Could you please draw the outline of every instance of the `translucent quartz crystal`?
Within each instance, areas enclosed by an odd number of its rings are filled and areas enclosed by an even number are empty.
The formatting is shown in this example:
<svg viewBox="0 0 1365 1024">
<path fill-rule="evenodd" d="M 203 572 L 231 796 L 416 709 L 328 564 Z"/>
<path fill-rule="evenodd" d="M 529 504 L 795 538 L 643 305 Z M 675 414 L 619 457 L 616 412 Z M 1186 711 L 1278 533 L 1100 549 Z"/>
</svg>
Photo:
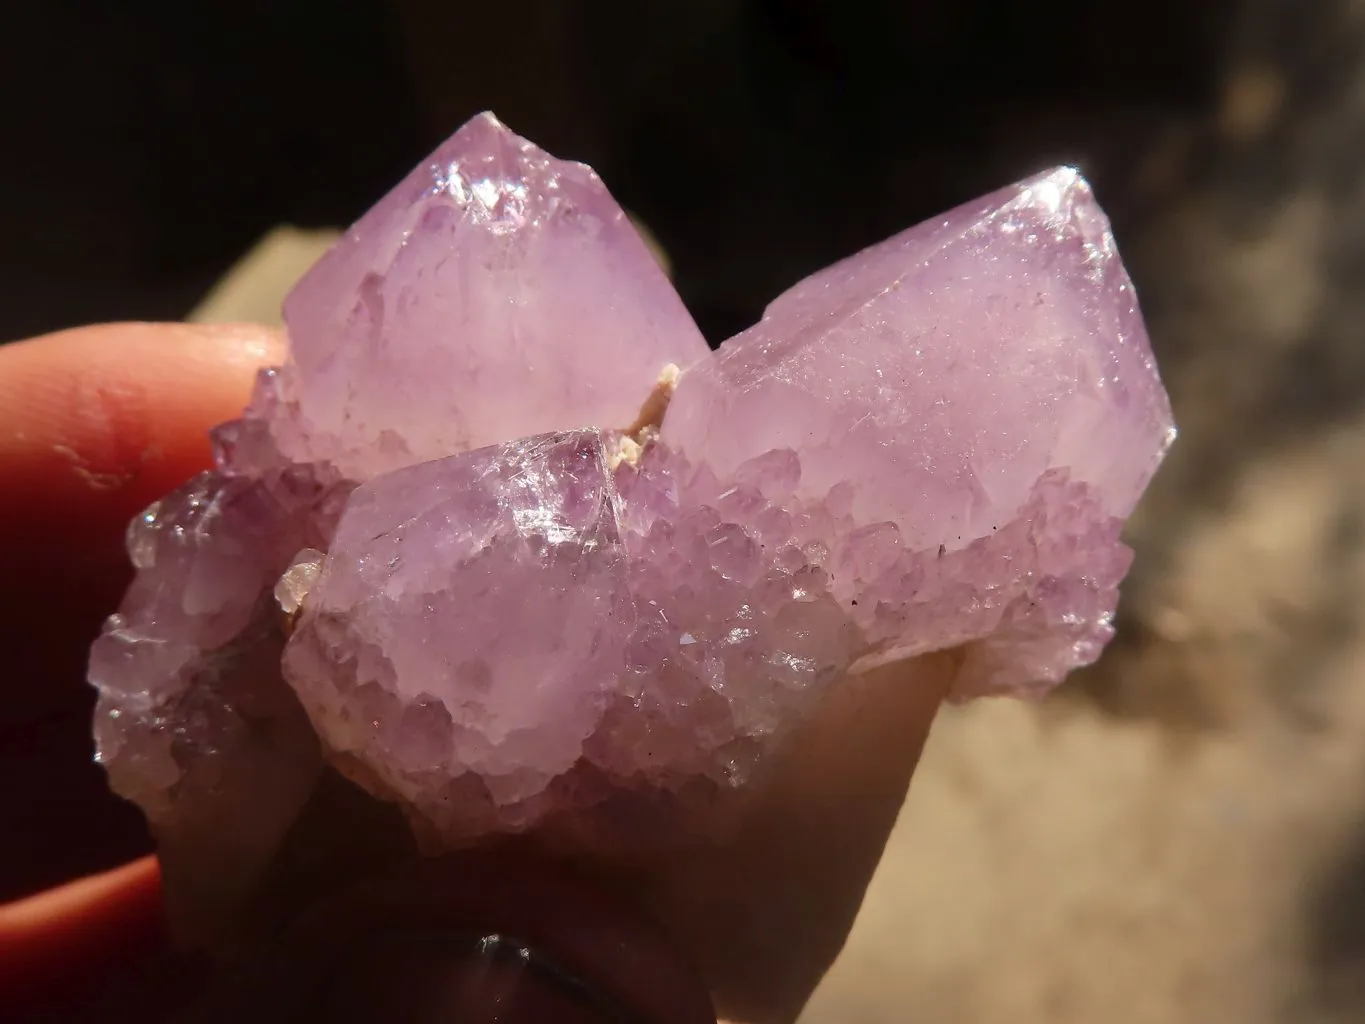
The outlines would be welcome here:
<svg viewBox="0 0 1365 1024">
<path fill-rule="evenodd" d="M 595 430 L 525 439 L 388 473 L 360 487 L 352 496 L 286 657 L 286 670 L 333 750 L 358 758 L 411 804 L 437 811 L 448 795 L 432 779 L 433 774 L 461 781 L 466 772 L 485 779 L 493 801 L 507 805 L 533 798 L 573 765 L 601 715 L 602 701 L 616 689 L 630 617 L 624 583 L 626 559 L 616 521 L 615 500 L 601 437 Z"/>
<path fill-rule="evenodd" d="M 1156 370 L 1132 285 L 1120 262 L 1109 227 L 1086 182 L 1070 168 L 1053 171 L 960 208 L 812 275 L 772 302 L 759 324 L 733 338 L 685 377 L 670 407 L 662 438 L 723 476 L 748 459 L 777 448 L 798 451 L 803 465 L 802 495 L 818 497 L 844 481 L 855 484 L 854 516 L 862 522 L 894 522 L 912 547 L 955 549 L 1015 516 L 1046 471 L 1059 468 L 1095 487 L 1105 512 L 1128 516 L 1173 434 L 1170 410 Z"/>
<path fill-rule="evenodd" d="M 639 234 L 592 170 L 582 164 L 556 160 L 484 115 L 469 122 L 358 222 L 295 288 L 284 304 L 292 352 L 278 385 L 289 404 L 273 425 L 280 448 L 294 461 L 331 461 L 352 479 L 529 434 L 595 425 L 624 427 L 632 423 L 663 365 L 688 366 L 709 353 L 704 340 Z"/>
<path fill-rule="evenodd" d="M 492 830 L 525 828 L 577 798 L 552 785 L 587 760 L 599 785 L 677 789 L 696 776 L 734 784 L 747 774 L 754 760 L 851 661 L 858 633 L 829 591 L 828 574 L 799 549 L 802 523 L 747 489 L 724 497 L 709 478 L 655 447 L 642 467 L 611 466 L 615 439 L 595 429 L 533 437 L 384 474 L 353 492 L 285 654 L 285 670 L 331 750 L 356 762 L 451 842 Z"/>
<path fill-rule="evenodd" d="M 469 123 L 354 227 L 286 301 L 291 359 L 262 375 L 250 410 L 214 433 L 219 466 L 149 510 L 129 532 L 138 579 L 92 652 L 99 752 L 115 788 L 144 806 L 164 846 L 200 890 L 246 892 L 291 828 L 327 763 L 406 813 L 414 834 L 441 847 L 555 823 L 591 847 L 609 816 L 616 841 L 657 842 L 660 807 L 700 784 L 721 791 L 758 783 L 766 756 L 850 672 L 936 650 L 959 649 L 957 694 L 1040 691 L 1101 652 L 1129 556 L 1118 532 L 1175 433 L 1134 297 L 1103 214 L 1077 173 L 1059 169 L 967 205 L 809 277 L 712 357 L 641 239 L 589 169 L 550 158 L 485 115 Z"/>
<path fill-rule="evenodd" d="M 1073 667 L 1093 661 L 1109 634 L 1109 618 L 1127 562 L 1116 536 L 1174 436 L 1168 400 L 1158 377 L 1132 285 L 1121 263 L 1106 219 L 1078 172 L 1065 167 L 970 203 L 815 274 L 775 300 L 758 324 L 736 336 L 682 379 L 663 426 L 662 441 L 724 477 L 746 460 L 779 448 L 799 452 L 803 500 L 841 492 L 849 516 L 820 541 L 854 561 L 837 579 L 837 590 L 850 601 L 862 593 L 859 617 L 880 648 L 876 661 L 989 636 L 1000 650 L 988 670 L 975 659 L 959 680 L 959 692 L 1057 682 Z M 930 564 L 915 551 L 947 562 Z"/>
</svg>

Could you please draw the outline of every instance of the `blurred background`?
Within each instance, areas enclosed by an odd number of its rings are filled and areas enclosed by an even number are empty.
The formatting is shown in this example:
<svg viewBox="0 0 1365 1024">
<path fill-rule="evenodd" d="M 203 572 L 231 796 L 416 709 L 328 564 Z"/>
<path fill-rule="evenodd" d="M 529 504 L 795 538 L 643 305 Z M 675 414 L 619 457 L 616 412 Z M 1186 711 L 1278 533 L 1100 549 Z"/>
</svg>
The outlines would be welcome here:
<svg viewBox="0 0 1365 1024">
<path fill-rule="evenodd" d="M 991 702 L 951 711 L 938 729 L 849 948 L 806 1013 L 807 1024 L 899 1024 L 906 1021 L 1306 1024 L 1365 1021 L 1365 133 L 1365 5 L 1357 0 L 898 0 L 607 0 L 478 5 L 452 0 L 253 1 L 99 5 L 65 0 L 0 14 L 0 340 L 106 319 L 275 319 L 281 295 L 333 236 L 466 117 L 485 108 L 556 154 L 591 162 L 664 251 L 683 296 L 713 343 L 756 319 L 767 299 L 806 273 L 956 203 L 1056 162 L 1076 162 L 1095 183 L 1138 287 L 1183 435 L 1130 529 L 1137 565 L 1125 589 L 1119 638 L 1101 663 L 1039 706 Z"/>
</svg>

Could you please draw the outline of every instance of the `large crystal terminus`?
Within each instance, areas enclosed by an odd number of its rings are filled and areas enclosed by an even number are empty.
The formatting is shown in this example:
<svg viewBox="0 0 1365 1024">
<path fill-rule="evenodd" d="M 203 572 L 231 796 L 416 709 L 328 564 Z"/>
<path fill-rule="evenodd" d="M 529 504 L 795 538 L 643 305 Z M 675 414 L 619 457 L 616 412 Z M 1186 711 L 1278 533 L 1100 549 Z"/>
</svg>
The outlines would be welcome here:
<svg viewBox="0 0 1365 1024">
<path fill-rule="evenodd" d="M 833 685 L 866 668 L 949 648 L 960 651 L 957 695 L 1040 691 L 1101 652 L 1129 557 L 1118 533 L 1175 434 L 1130 282 L 1090 189 L 1074 170 L 1055 170 L 971 203 L 816 274 L 776 300 L 759 323 L 710 354 L 679 299 L 622 212 L 589 168 L 553 159 L 485 115 L 470 122 L 362 219 L 286 301 L 291 359 L 263 375 L 246 416 L 214 431 L 219 466 L 154 506 L 129 529 L 137 580 L 92 651 L 99 755 L 115 788 L 144 807 L 170 860 L 212 866 L 212 891 L 224 902 L 249 891 L 310 802 L 328 765 L 406 813 L 412 832 L 440 848 L 556 824 L 586 842 L 652 841 L 659 808 L 688 789 L 735 790 L 758 778 L 765 758 Z"/>
<path fill-rule="evenodd" d="M 285 302 L 292 356 L 279 381 L 290 402 L 268 424 L 285 455 L 295 462 L 326 461 L 353 479 L 542 431 L 593 425 L 630 425 L 664 365 L 687 366 L 708 354 L 706 343 L 632 224 L 587 166 L 554 160 L 488 116 L 468 123 L 372 210 L 310 271 Z"/>
</svg>

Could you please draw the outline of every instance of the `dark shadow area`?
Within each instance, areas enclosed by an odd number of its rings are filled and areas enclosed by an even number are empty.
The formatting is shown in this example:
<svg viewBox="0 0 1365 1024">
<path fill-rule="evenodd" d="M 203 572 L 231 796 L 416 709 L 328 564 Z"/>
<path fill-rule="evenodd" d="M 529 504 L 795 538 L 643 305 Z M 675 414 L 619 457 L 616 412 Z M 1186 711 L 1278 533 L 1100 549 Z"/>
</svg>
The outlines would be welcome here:
<svg viewBox="0 0 1365 1024">
<path fill-rule="evenodd" d="M 1216 94 L 1218 48 L 1228 5 L 1154 3 L 1120 8 L 1065 0 L 1039 6 L 1006 2 L 817 3 L 768 1 L 737 4 L 692 4 L 674 1 L 647 5 L 613 2 L 592 5 L 583 26 L 593 100 L 610 126 L 606 177 L 652 226 L 676 261 L 680 290 L 711 338 L 756 318 L 769 297 L 819 267 L 1001 184 L 1058 162 L 1078 163 L 1088 172 L 1102 198 L 1120 218 L 1132 171 L 1170 121 L 1198 116 Z"/>
<path fill-rule="evenodd" d="M 1311 906 L 1309 945 L 1310 964 L 1317 976 L 1316 1001 L 1328 1012 L 1350 1011 L 1365 1006 L 1365 823 L 1356 832 L 1355 838 L 1343 851 L 1343 856 L 1331 873 Z M 1339 1019 L 1358 1019 L 1347 1015 Z"/>
<path fill-rule="evenodd" d="M 258 2 L 171 5 L 136 3 L 103 9 L 69 1 L 8 15 L 0 46 L 6 96 L 40 96 L 40 102 L 7 104 L 3 134 L 12 157 L 0 167 L 0 263 L 8 277 L 0 338 L 101 318 L 180 316 L 224 267 L 273 223 L 344 223 L 355 216 L 432 144 L 477 110 L 489 108 L 552 150 L 594 162 L 621 199 L 657 231 L 678 267 L 680 288 L 711 338 L 751 321 L 775 292 L 824 264 L 989 188 L 1053 162 L 1079 161 L 1115 211 L 1153 133 L 1208 106 L 1216 87 L 1217 49 L 1229 4 L 1149 3 L 1136 10 L 1057 0 L 1046 9 L 999 0 L 910 2 L 599 3 L 581 7 L 529 0 L 513 22 L 480 23 L 461 4 Z"/>
<path fill-rule="evenodd" d="M 0 15 L 0 90 L 6 98 L 0 117 L 0 282 L 0 341 L 97 320 L 181 318 L 233 261 L 266 230 L 277 223 L 328 224 L 349 221 L 420 156 L 421 142 L 397 24 L 383 3 L 334 4 L 241 0 L 183 4 L 142 2 L 108 5 L 60 0 L 53 4 L 7 5 Z"/>
</svg>

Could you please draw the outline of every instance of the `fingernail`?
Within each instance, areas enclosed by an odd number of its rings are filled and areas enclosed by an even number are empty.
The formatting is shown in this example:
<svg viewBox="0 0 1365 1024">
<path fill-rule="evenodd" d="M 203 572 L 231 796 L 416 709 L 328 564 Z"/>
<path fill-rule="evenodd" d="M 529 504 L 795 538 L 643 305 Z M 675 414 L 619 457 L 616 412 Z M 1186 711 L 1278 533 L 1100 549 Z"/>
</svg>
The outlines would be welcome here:
<svg viewBox="0 0 1365 1024">
<path fill-rule="evenodd" d="M 476 936 L 434 930 L 393 932 L 373 936 L 336 965 L 318 988 L 318 1002 L 309 1018 L 334 1022 L 410 1022 L 414 1024 L 644 1024 L 609 997 L 556 963 L 553 959 L 513 938 L 496 934 Z"/>
<path fill-rule="evenodd" d="M 560 868 L 511 856 L 472 853 L 414 862 L 354 884 L 320 901 L 269 940 L 258 932 L 238 948 L 243 959 L 221 971 L 195 1024 L 299 1024 L 350 1022 L 488 1024 L 714 1024 L 717 1018 L 702 980 L 642 915 Z"/>
<path fill-rule="evenodd" d="M 285 958 L 251 981 L 231 985 L 200 1022 L 241 1021 L 251 1024 L 468 1024 L 651 1024 L 597 987 L 568 970 L 546 954 L 509 936 L 434 929 L 402 929 L 361 936 L 322 963 L 309 956 Z"/>
</svg>

